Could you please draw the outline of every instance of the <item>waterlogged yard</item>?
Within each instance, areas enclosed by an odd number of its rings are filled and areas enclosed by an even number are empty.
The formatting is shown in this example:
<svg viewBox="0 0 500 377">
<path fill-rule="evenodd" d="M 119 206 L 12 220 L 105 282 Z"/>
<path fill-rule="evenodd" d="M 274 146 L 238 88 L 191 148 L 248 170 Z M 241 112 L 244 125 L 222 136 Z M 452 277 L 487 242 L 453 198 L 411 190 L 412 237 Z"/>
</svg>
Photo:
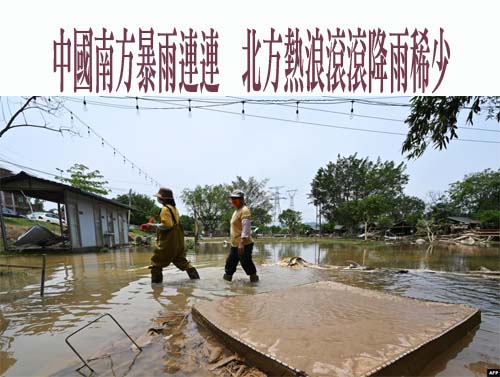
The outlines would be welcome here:
<svg viewBox="0 0 500 377">
<path fill-rule="evenodd" d="M 203 244 L 188 256 L 199 270 L 202 280 L 190 281 L 186 274 L 170 267 L 164 271 L 164 285 L 151 286 L 147 267 L 152 252 L 147 248 L 131 248 L 99 253 L 73 254 L 48 254 L 45 298 L 39 296 L 39 271 L 0 270 L 0 374 L 7 376 L 77 375 L 75 369 L 82 365 L 64 341 L 69 334 L 104 313 L 111 313 L 134 339 L 146 339 L 142 353 L 137 353 L 116 326 L 106 318 L 73 337 L 76 348 L 86 357 L 95 359 L 92 363 L 98 375 L 210 375 L 206 345 L 217 347 L 216 342 L 207 332 L 196 325 L 189 314 L 190 306 L 201 300 L 211 300 L 230 295 L 251 294 L 324 280 L 331 280 L 360 287 L 384 291 L 400 295 L 471 305 L 482 310 L 482 321 L 480 327 L 427 366 L 422 374 L 448 376 L 484 376 L 486 369 L 500 366 L 500 307 L 499 276 L 484 271 L 500 271 L 500 251 L 498 247 L 480 248 L 466 247 L 434 248 L 372 245 L 364 247 L 358 245 L 279 242 L 257 244 L 254 253 L 261 281 L 253 286 L 239 268 L 232 283 L 222 280 L 224 262 L 228 250 L 220 243 Z M 290 268 L 281 266 L 276 263 L 290 256 L 300 256 L 311 263 L 325 265 L 344 265 L 352 261 L 375 269 L 368 271 L 358 270 L 320 269 L 308 267 Z M 0 263 L 39 265 L 42 257 L 35 255 L 0 256 Z M 149 329 L 158 327 L 159 321 L 166 325 L 163 336 L 147 337 Z M 80 373 L 88 375 L 89 371 L 83 368 Z M 397 273 L 404 268 L 409 273 Z"/>
</svg>

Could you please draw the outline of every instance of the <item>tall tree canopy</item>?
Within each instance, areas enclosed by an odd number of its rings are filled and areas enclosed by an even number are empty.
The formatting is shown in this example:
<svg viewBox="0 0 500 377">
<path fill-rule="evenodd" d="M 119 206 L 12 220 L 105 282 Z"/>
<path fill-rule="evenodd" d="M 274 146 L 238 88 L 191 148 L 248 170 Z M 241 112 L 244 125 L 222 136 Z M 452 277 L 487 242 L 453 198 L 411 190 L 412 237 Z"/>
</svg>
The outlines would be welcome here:
<svg viewBox="0 0 500 377">
<path fill-rule="evenodd" d="M 374 162 L 366 158 L 359 158 L 355 154 L 344 158 L 339 155 L 336 162 L 329 162 L 326 166 L 319 169 L 312 183 L 310 196 L 313 200 L 314 204 L 322 206 L 322 213 L 328 221 L 353 227 L 360 223 L 375 221 L 382 216 L 396 216 L 395 206 L 406 198 L 402 191 L 408 180 L 408 175 L 404 172 L 406 167 L 403 163 L 397 164 L 392 161 L 383 161 L 379 158 Z"/>
<path fill-rule="evenodd" d="M 228 197 L 228 190 L 226 185 L 220 184 L 218 185 L 213 185 L 197 186 L 193 189 L 184 189 L 181 195 L 183 201 L 192 214 L 200 220 L 205 230 L 209 232 L 213 232 L 220 228 L 224 215 L 228 212 L 230 207 Z"/>
<path fill-rule="evenodd" d="M 267 179 L 260 181 L 251 176 L 246 180 L 238 175 L 235 180 L 228 184 L 198 186 L 193 189 L 185 189 L 182 194 L 181 197 L 191 214 L 196 215 L 201 222 L 206 231 L 211 232 L 218 230 L 228 231 L 230 219 L 233 211 L 229 201 L 229 193 L 235 189 L 243 190 L 245 194 L 245 202 L 252 212 L 252 217 L 253 225 L 260 226 L 270 223 L 271 218 L 270 212 L 272 207 L 269 194 L 265 188 Z"/>
<path fill-rule="evenodd" d="M 292 234 L 294 234 L 298 233 L 301 228 L 301 225 L 302 217 L 300 212 L 292 210 L 293 209 L 285 209 L 279 216 L 279 222 L 280 222 L 282 226 L 286 227 Z"/>
</svg>

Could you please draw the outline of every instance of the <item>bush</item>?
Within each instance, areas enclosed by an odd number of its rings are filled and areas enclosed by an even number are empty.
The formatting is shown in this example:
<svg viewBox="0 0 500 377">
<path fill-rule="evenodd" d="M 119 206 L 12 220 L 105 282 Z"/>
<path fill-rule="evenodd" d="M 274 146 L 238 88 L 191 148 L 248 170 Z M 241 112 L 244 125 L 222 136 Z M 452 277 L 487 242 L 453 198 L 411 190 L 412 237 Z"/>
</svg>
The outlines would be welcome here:
<svg viewBox="0 0 500 377">
<path fill-rule="evenodd" d="M 478 212 L 479 213 L 475 216 L 474 216 L 477 220 L 481 221 L 482 225 L 483 228 L 498 229 L 500 228 L 500 210 L 483 210 Z"/>
</svg>

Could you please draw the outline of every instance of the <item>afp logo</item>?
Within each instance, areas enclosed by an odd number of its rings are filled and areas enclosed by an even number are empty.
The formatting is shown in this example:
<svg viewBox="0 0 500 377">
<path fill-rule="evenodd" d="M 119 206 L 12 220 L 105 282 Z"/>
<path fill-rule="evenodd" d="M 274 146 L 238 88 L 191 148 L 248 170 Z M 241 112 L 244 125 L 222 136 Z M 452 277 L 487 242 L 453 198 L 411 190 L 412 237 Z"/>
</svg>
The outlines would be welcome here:
<svg viewBox="0 0 500 377">
<path fill-rule="evenodd" d="M 486 376 L 489 377 L 500 377 L 500 369 L 487 369 L 487 373 Z"/>
</svg>

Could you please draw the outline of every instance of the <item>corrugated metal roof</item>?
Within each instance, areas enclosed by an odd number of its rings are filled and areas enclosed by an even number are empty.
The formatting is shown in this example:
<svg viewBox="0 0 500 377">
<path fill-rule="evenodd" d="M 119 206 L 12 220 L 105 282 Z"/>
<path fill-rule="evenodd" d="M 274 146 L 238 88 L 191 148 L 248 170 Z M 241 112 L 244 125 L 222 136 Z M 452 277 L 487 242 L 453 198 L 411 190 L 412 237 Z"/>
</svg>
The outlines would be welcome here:
<svg viewBox="0 0 500 377">
<path fill-rule="evenodd" d="M 72 186 L 57 182 L 34 176 L 23 171 L 15 175 L 0 178 L 0 190 L 8 192 L 13 192 L 22 190 L 27 196 L 62 203 L 64 202 L 64 191 L 69 191 L 104 202 L 108 204 L 128 209 L 133 209 L 128 206 L 110 199 L 83 190 Z M 27 180 L 28 187 L 15 187 L 16 183 L 20 183 Z M 41 189 L 36 187 L 37 182 L 39 184 L 49 185 L 50 189 Z"/>
<path fill-rule="evenodd" d="M 451 216 L 447 218 L 449 219 L 458 222 L 466 224 L 480 224 L 481 222 L 477 220 L 472 219 L 467 217 L 455 216 Z"/>
</svg>

